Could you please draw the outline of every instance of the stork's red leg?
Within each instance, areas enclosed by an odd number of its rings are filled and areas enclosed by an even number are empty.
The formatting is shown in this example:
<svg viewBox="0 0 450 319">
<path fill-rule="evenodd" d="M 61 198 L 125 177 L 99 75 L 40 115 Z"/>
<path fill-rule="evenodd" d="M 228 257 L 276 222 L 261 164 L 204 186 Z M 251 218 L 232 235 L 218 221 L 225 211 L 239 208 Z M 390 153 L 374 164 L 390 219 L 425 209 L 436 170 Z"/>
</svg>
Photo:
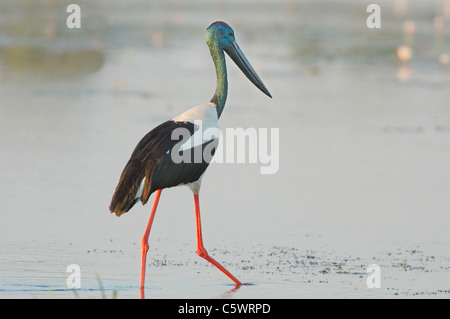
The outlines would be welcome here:
<svg viewBox="0 0 450 319">
<path fill-rule="evenodd" d="M 140 286 L 141 294 L 141 298 L 144 298 L 144 286 L 145 282 L 146 262 L 146 258 L 149 247 L 148 241 L 149 235 L 158 204 L 161 193 L 162 190 L 157 190 L 154 203 L 152 209 L 148 223 L 143 237 L 141 243 L 141 277 Z"/>
<path fill-rule="evenodd" d="M 242 285 L 242 283 L 237 279 L 227 270 L 216 261 L 208 255 L 206 250 L 203 245 L 203 244 L 200 215 L 199 196 L 197 193 L 194 193 L 195 207 L 196 216 L 197 234 L 197 254 L 212 264 L 220 270 L 226 275 L 237 285 Z"/>
</svg>

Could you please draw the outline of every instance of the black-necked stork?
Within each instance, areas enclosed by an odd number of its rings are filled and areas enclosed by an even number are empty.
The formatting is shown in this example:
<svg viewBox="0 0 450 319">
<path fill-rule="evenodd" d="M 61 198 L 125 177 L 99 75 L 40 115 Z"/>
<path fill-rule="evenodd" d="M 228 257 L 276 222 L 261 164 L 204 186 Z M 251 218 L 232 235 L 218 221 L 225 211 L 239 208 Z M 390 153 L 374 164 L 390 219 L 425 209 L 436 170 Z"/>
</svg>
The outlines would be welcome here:
<svg viewBox="0 0 450 319">
<path fill-rule="evenodd" d="M 226 52 L 253 84 L 269 97 L 271 95 L 242 52 L 236 42 L 233 29 L 226 23 L 218 21 L 210 25 L 206 31 L 206 40 L 215 65 L 217 78 L 217 85 L 215 93 L 209 103 L 194 107 L 174 118 L 161 124 L 152 130 L 138 143 L 133 152 L 121 175 L 110 205 L 110 211 L 119 216 L 130 210 L 139 199 L 144 206 L 152 193 L 156 192 L 154 203 L 144 235 L 141 242 L 141 277 L 140 286 L 142 298 L 145 279 L 146 261 L 147 252 L 149 248 L 148 239 L 150 231 L 160 197 L 162 189 L 183 185 L 189 186 L 193 192 L 194 196 L 197 231 L 197 254 L 211 263 L 223 272 L 238 286 L 242 283 L 216 261 L 209 256 L 203 244 L 200 218 L 199 193 L 202 177 L 209 164 L 209 160 L 205 158 L 195 161 L 174 161 L 174 154 L 183 158 L 188 152 L 194 154 L 199 150 L 203 151 L 209 146 L 212 156 L 218 141 L 218 135 L 206 135 L 202 133 L 206 130 L 218 130 L 218 120 L 224 108 L 228 90 L 226 65 L 224 52 Z M 184 144 L 180 143 L 179 136 L 173 134 L 177 129 L 187 131 L 190 137 Z"/>
</svg>

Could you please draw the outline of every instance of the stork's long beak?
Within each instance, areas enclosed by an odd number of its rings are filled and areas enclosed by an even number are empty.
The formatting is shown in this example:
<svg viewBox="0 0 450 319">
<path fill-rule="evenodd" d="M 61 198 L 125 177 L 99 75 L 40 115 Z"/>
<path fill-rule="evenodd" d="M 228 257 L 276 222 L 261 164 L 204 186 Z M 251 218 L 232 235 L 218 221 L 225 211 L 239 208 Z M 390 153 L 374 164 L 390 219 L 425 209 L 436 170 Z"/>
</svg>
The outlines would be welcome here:
<svg viewBox="0 0 450 319">
<path fill-rule="evenodd" d="M 236 64 L 251 82 L 264 93 L 268 96 L 272 98 L 272 97 L 268 90 L 255 71 L 239 47 L 236 41 L 232 41 L 230 47 L 224 50 Z"/>
</svg>

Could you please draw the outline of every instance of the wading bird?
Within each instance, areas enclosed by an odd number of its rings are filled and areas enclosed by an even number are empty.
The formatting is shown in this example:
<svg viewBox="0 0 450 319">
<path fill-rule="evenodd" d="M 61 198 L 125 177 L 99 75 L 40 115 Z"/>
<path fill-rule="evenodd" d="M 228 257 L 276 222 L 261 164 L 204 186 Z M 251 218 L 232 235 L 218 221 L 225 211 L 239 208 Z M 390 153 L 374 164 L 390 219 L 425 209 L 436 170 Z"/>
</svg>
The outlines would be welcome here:
<svg viewBox="0 0 450 319">
<path fill-rule="evenodd" d="M 119 216 L 130 210 L 139 199 L 144 206 L 152 193 L 156 192 L 155 199 L 147 226 L 141 242 L 141 279 L 140 283 L 141 297 L 144 297 L 144 290 L 147 252 L 149 248 L 148 238 L 162 190 L 166 188 L 182 185 L 187 185 L 193 191 L 195 206 L 197 233 L 197 254 L 211 263 L 224 273 L 238 286 L 242 283 L 215 260 L 209 256 L 203 244 L 200 216 L 199 195 L 201 180 L 210 160 L 202 156 L 201 160 L 192 161 L 192 156 L 184 155 L 195 155 L 200 150 L 201 154 L 209 148 L 210 154 L 214 156 L 214 150 L 218 142 L 218 135 L 202 133 L 207 130 L 218 132 L 218 120 L 224 108 L 228 90 L 226 65 L 224 52 L 226 52 L 253 84 L 269 97 L 271 95 L 242 52 L 236 42 L 233 29 L 225 23 L 218 21 L 210 25 L 206 31 L 206 42 L 209 47 L 215 66 L 217 78 L 217 85 L 215 93 L 209 103 L 194 107 L 174 118 L 159 125 L 142 138 L 135 148 L 121 175 L 110 205 L 110 211 Z M 177 131 L 182 132 L 188 132 L 188 140 L 181 138 L 179 134 L 173 134 Z M 182 157 L 182 161 L 173 159 Z"/>
</svg>

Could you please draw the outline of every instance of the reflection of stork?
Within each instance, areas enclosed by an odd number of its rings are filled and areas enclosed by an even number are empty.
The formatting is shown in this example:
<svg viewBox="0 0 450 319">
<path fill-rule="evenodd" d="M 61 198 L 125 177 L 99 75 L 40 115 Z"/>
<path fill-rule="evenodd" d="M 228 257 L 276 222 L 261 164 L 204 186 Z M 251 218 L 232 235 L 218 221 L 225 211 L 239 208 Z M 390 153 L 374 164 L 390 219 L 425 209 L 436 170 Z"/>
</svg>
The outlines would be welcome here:
<svg viewBox="0 0 450 319">
<path fill-rule="evenodd" d="M 149 246 L 148 241 L 149 234 L 162 189 L 182 185 L 188 185 L 194 194 L 197 230 L 197 254 L 211 263 L 223 272 L 238 286 L 242 283 L 209 255 L 203 245 L 200 217 L 199 200 L 199 191 L 202 177 L 210 161 L 203 158 L 199 161 L 189 162 L 183 161 L 179 162 L 173 161 L 173 155 L 179 155 L 204 150 L 208 147 L 214 152 L 214 148 L 218 141 L 218 136 L 205 137 L 193 121 L 200 121 L 203 130 L 210 129 L 218 129 L 218 120 L 223 110 L 227 96 L 227 75 L 224 51 L 228 54 L 253 84 L 271 98 L 270 94 L 236 43 L 232 28 L 223 22 L 215 22 L 206 29 L 206 41 L 208 45 L 215 65 L 217 77 L 217 87 L 214 95 L 210 102 L 190 109 L 178 116 L 161 124 L 148 133 L 137 145 L 123 171 L 111 202 L 110 210 L 118 216 L 130 210 L 137 201 L 141 200 L 142 204 L 146 204 L 151 194 L 156 191 L 155 200 L 145 233 L 142 239 L 141 246 L 142 251 L 140 288 L 142 298 L 145 279 L 146 257 Z M 178 138 L 173 138 L 172 134 L 176 129 L 188 131 L 189 137 L 186 143 L 177 148 L 176 144 L 181 144 Z"/>
</svg>

